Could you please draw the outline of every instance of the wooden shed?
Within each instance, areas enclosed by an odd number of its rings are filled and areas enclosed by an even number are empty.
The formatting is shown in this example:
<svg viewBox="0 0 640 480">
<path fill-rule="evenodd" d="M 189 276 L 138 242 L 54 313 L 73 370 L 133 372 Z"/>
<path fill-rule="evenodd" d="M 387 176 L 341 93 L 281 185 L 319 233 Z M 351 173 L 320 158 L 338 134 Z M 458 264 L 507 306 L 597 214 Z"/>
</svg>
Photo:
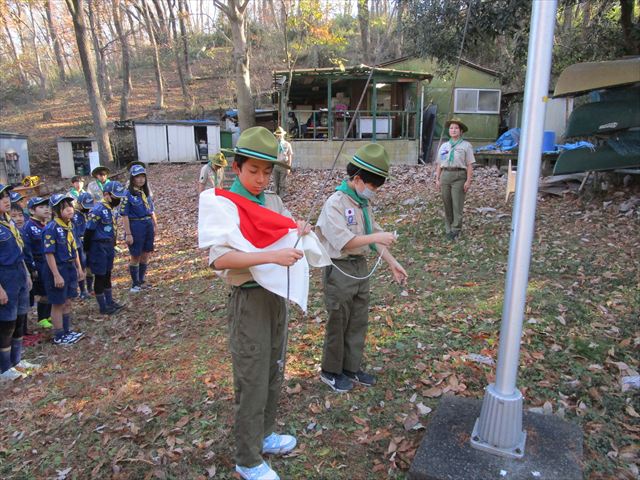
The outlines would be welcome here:
<svg viewBox="0 0 640 480">
<path fill-rule="evenodd" d="M 7 132 L 0 132 L 0 183 L 6 184 L 8 183 L 12 184 L 20 182 L 23 177 L 30 175 L 30 171 L 28 147 L 28 137 L 25 135 Z"/>
<path fill-rule="evenodd" d="M 208 155 L 220 152 L 220 126 L 217 121 L 209 120 L 179 120 L 175 121 L 135 121 L 134 125 L 138 160 L 145 163 L 156 163 L 171 162 L 180 163 L 197 162 Z"/>
<path fill-rule="evenodd" d="M 91 171 L 89 156 L 89 152 L 98 152 L 98 144 L 95 137 L 83 136 L 70 136 L 66 137 L 58 137 L 57 144 L 60 168 L 62 178 L 70 178 L 76 175 L 89 175 Z"/>
</svg>

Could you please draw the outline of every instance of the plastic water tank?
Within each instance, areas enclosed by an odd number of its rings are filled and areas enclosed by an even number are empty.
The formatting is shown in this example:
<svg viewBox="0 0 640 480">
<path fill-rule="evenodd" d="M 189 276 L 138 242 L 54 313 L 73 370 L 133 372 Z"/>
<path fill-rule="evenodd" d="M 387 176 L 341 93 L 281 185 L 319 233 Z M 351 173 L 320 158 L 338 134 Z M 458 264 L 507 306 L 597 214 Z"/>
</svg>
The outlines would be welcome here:
<svg viewBox="0 0 640 480">
<path fill-rule="evenodd" d="M 555 132 L 553 131 L 544 131 L 543 136 L 542 147 L 542 151 L 545 152 L 550 151 L 554 151 L 555 149 Z"/>
</svg>

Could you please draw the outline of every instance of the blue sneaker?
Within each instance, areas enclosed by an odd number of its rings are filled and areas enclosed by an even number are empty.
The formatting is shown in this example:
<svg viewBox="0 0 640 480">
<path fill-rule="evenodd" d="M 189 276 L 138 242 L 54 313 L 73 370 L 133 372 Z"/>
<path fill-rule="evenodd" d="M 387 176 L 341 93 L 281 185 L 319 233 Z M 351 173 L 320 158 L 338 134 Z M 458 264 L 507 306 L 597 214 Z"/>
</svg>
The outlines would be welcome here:
<svg viewBox="0 0 640 480">
<path fill-rule="evenodd" d="M 296 446 L 297 442 L 296 438 L 290 435 L 281 435 L 274 433 L 273 432 L 263 440 L 262 454 L 285 454 L 291 452 Z"/>
<path fill-rule="evenodd" d="M 280 477 L 270 467 L 265 461 L 261 464 L 252 468 L 236 465 L 235 470 L 243 479 L 248 480 L 280 480 Z"/>
</svg>

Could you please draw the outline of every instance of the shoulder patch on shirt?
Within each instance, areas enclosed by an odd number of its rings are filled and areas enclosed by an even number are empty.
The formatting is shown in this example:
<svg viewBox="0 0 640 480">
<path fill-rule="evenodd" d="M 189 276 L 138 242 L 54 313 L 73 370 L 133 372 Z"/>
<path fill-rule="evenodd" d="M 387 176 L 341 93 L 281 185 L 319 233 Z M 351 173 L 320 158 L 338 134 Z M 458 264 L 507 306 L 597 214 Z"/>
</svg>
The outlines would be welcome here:
<svg viewBox="0 0 640 480">
<path fill-rule="evenodd" d="M 346 208 L 345 211 L 345 218 L 348 226 L 349 225 L 355 225 L 357 224 L 356 219 L 356 213 L 354 208 Z"/>
</svg>

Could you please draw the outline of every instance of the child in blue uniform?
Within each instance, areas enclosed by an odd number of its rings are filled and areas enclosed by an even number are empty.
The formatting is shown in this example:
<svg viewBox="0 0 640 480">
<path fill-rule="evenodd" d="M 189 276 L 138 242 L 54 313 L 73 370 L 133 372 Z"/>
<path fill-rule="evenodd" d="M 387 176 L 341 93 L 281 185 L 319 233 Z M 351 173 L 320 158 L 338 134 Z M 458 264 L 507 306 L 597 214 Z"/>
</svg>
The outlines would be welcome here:
<svg viewBox="0 0 640 480">
<path fill-rule="evenodd" d="M 58 345 L 70 345 L 76 343 L 84 334 L 80 332 L 74 332 L 71 328 L 71 299 L 77 297 L 78 280 L 82 280 L 84 276 L 73 231 L 72 219 L 74 214 L 73 197 L 66 194 L 55 194 L 48 200 L 55 216 L 47 225 L 43 231 L 43 249 L 46 259 L 43 271 L 43 281 L 48 299 L 52 306 L 51 316 L 54 329 L 54 335 L 53 344 Z"/>
<path fill-rule="evenodd" d="M 27 199 L 23 197 L 20 193 L 11 191 L 10 194 L 11 204 L 13 208 L 14 205 L 19 208 L 22 213 L 23 217 L 23 223 L 29 219 L 29 212 L 27 206 Z M 16 225 L 20 228 L 21 228 L 21 225 Z"/>
<path fill-rule="evenodd" d="M 46 225 L 50 218 L 51 212 L 48 200 L 40 197 L 33 197 L 28 202 L 30 217 L 23 227 L 22 234 L 27 251 L 31 253 L 32 261 L 28 266 L 33 282 L 32 293 L 37 303 L 37 310 L 38 324 L 46 328 L 51 328 L 50 318 L 51 314 L 51 307 L 48 301 L 42 278 L 42 274 L 45 261 L 42 242 L 42 233 Z"/>
<path fill-rule="evenodd" d="M 9 187 L 0 184 L 0 381 L 15 380 L 23 375 L 13 367 L 21 363 L 23 325 L 29 306 L 28 302 L 29 298 L 30 280 L 24 260 L 23 247 L 23 241 L 19 231 L 9 216 L 11 205 L 9 194 Z"/>
<path fill-rule="evenodd" d="M 145 284 L 145 277 L 150 256 L 154 249 L 155 231 L 157 227 L 156 217 L 154 211 L 154 204 L 149 190 L 145 168 L 140 165 L 133 165 L 130 170 L 129 185 L 127 195 L 122 202 L 121 211 L 125 232 L 125 239 L 131 255 L 129 269 L 132 281 L 131 293 L 138 293 Z"/>
<path fill-rule="evenodd" d="M 111 181 L 104 186 L 102 200 L 93 207 L 89 214 L 84 237 L 84 248 L 87 255 L 87 266 L 95 276 L 94 291 L 101 314 L 112 314 L 124 307 L 113 300 L 111 278 L 117 237 L 116 232 L 116 221 L 113 208 L 119 205 L 121 201 L 127 194 L 121 183 L 116 181 Z"/>
<path fill-rule="evenodd" d="M 89 293 L 93 288 L 93 277 L 86 269 L 86 264 L 87 260 L 83 245 L 83 240 L 86 229 L 87 217 L 88 213 L 94 206 L 93 196 L 87 192 L 81 192 L 78 196 L 75 203 L 76 209 L 72 220 L 74 233 L 82 267 L 85 272 L 85 280 L 79 281 L 80 295 L 81 300 L 89 298 Z"/>
</svg>

